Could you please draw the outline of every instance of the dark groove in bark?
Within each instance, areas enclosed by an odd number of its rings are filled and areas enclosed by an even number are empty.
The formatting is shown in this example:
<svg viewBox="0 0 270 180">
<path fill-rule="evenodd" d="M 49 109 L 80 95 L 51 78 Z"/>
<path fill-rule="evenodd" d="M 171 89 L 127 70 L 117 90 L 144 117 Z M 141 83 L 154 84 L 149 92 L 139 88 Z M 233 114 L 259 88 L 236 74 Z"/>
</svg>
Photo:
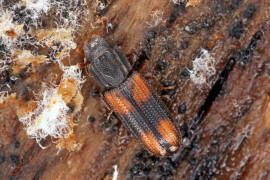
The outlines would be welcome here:
<svg viewBox="0 0 270 180">
<path fill-rule="evenodd" d="M 189 129 L 190 129 L 188 137 L 191 138 L 194 133 L 195 130 L 202 121 L 204 117 L 210 108 L 212 104 L 220 93 L 221 90 L 228 77 L 229 73 L 230 73 L 234 66 L 236 61 L 235 56 L 232 56 L 226 65 L 221 74 L 219 78 L 216 82 L 213 87 L 210 91 L 208 96 L 205 101 L 205 102 L 201 108 L 200 109 L 197 116 L 195 118 Z"/>
<path fill-rule="evenodd" d="M 46 163 L 44 163 L 41 165 L 42 166 L 38 168 L 33 178 L 31 179 L 34 180 L 39 180 L 43 173 L 46 168 L 44 167 L 48 164 Z"/>
<path fill-rule="evenodd" d="M 242 64 L 247 64 L 252 56 L 258 42 L 261 38 L 263 33 L 262 34 L 262 30 L 258 30 L 252 38 L 250 43 L 247 48 L 246 48 L 239 52 L 234 52 L 222 72 L 219 78 L 214 85 L 210 91 L 208 96 L 205 101 L 203 105 L 200 109 L 198 113 L 190 127 L 190 131 L 189 138 L 193 135 L 194 131 L 202 121 L 205 115 L 208 111 L 213 103 L 219 95 L 221 91 L 223 86 L 227 79 L 229 74 L 233 68 L 235 64 L 236 61 L 238 61 Z"/>
<path fill-rule="evenodd" d="M 240 51 L 233 51 L 229 60 L 225 66 L 219 78 L 214 85 L 209 94 L 205 102 L 199 111 L 193 122 L 189 128 L 187 140 L 190 142 L 186 146 L 181 149 L 180 152 L 175 155 L 172 159 L 175 168 L 179 166 L 182 161 L 193 155 L 189 155 L 194 148 L 198 145 L 199 138 L 201 137 L 201 132 L 195 132 L 197 128 L 202 121 L 214 101 L 223 93 L 222 89 L 226 82 L 230 73 L 237 62 L 246 61 L 250 59 L 256 46 L 261 38 L 264 31 L 260 30 L 255 33 L 247 47 Z M 194 161 L 196 168 L 191 175 L 190 179 L 194 180 L 200 178 L 198 177 L 203 177 L 207 179 L 211 179 L 216 173 L 210 169 L 217 168 L 220 164 L 224 156 L 232 144 L 230 136 L 234 133 L 234 129 L 229 131 L 227 136 L 228 142 L 226 146 L 222 150 L 218 150 L 218 148 L 209 148 L 212 149 L 216 149 L 217 151 L 210 152 L 202 159 L 200 159 L 196 164 L 196 158 Z M 253 102 L 247 107 L 241 115 L 244 116 L 249 110 Z M 215 144 L 211 144 L 211 146 L 220 146 L 220 140 Z M 221 132 L 227 131 L 226 129 Z"/>
</svg>

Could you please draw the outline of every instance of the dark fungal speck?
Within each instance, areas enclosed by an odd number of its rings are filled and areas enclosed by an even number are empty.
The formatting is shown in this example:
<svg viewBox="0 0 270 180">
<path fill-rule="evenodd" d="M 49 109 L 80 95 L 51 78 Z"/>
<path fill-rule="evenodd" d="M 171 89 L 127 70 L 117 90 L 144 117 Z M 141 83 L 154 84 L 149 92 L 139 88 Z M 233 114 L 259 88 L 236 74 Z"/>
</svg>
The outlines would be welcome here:
<svg viewBox="0 0 270 180">
<path fill-rule="evenodd" d="M 26 25 L 23 26 L 23 30 L 26 32 L 28 32 L 30 29 L 29 25 L 24 24 Z"/>
<path fill-rule="evenodd" d="M 167 79 L 162 82 L 162 83 L 164 87 L 166 87 L 173 86 L 175 83 L 175 81 L 171 79 Z"/>
<path fill-rule="evenodd" d="M 215 18 L 213 17 L 209 18 L 206 18 L 205 21 L 204 21 L 202 26 L 204 27 L 202 28 L 210 28 L 214 26 L 215 22 Z"/>
<path fill-rule="evenodd" d="M 242 21 L 240 21 L 242 20 L 238 21 L 235 23 L 233 25 L 229 32 L 229 36 L 237 39 L 240 39 L 241 35 L 245 32 L 244 27 L 244 25 Z"/>
<path fill-rule="evenodd" d="M 135 155 L 132 161 L 132 166 L 129 170 L 127 174 L 127 179 L 165 179 L 163 180 L 173 179 L 173 174 L 175 173 L 177 166 L 173 160 L 169 157 L 165 158 L 161 158 L 161 159 L 155 156 L 148 153 L 148 152 L 144 150 Z"/>
<path fill-rule="evenodd" d="M 88 120 L 90 123 L 94 123 L 96 119 L 94 118 L 96 117 L 90 116 L 88 119 Z"/>
<path fill-rule="evenodd" d="M 92 97 L 97 98 L 95 97 L 99 97 L 99 90 L 96 88 L 95 88 L 91 91 Z"/>
<path fill-rule="evenodd" d="M 188 159 L 188 163 L 192 166 L 196 165 L 196 159 L 192 154 Z"/>
<path fill-rule="evenodd" d="M 187 49 L 189 46 L 189 41 L 183 41 L 181 44 L 181 48 L 183 49 Z"/>
<path fill-rule="evenodd" d="M 178 110 L 179 115 L 180 114 L 184 114 L 185 113 L 187 108 L 186 109 L 186 105 L 187 104 L 183 103 L 179 105 Z"/>
<path fill-rule="evenodd" d="M 5 83 L 6 79 L 8 78 L 11 73 L 11 71 L 7 70 L 5 70 L 1 72 L 0 75 L 0 84 L 1 84 Z"/>
<path fill-rule="evenodd" d="M 168 62 L 164 59 L 162 59 L 158 61 L 156 65 L 156 70 L 159 71 L 163 71 L 167 68 L 168 64 Z"/>
<path fill-rule="evenodd" d="M 16 149 L 20 147 L 20 143 L 17 139 L 14 144 L 14 146 Z"/>
<path fill-rule="evenodd" d="M 254 15 L 257 9 L 254 4 L 250 4 L 247 9 L 246 8 L 243 14 L 244 17 L 250 20 L 250 18 L 251 20 Z"/>
<path fill-rule="evenodd" d="M 163 164 L 163 166 L 161 166 L 162 168 L 163 173 L 164 171 L 164 175 L 172 175 L 172 169 L 174 169 L 174 167 L 173 163 L 170 158 L 167 158 Z"/>
<path fill-rule="evenodd" d="M 194 22 L 190 24 L 189 23 L 186 27 L 185 25 L 184 31 L 191 35 L 193 35 L 197 32 L 202 28 L 198 22 Z"/>
<path fill-rule="evenodd" d="M 153 44 L 154 46 L 154 41 L 157 35 L 157 32 L 153 29 L 152 29 L 148 31 L 145 36 L 144 48 L 144 50 L 145 48 L 144 53 L 148 60 L 149 58 L 150 60 L 152 49 Z"/>
<path fill-rule="evenodd" d="M 5 158 L 6 160 L 5 155 L 1 154 L 0 154 L 0 165 L 5 162 Z"/>
<path fill-rule="evenodd" d="M 10 157 L 10 159 L 14 164 L 18 165 L 20 161 L 20 159 L 18 155 L 14 154 L 13 153 Z"/>
<path fill-rule="evenodd" d="M 175 47 L 175 43 L 171 40 L 168 40 L 164 46 L 163 54 L 165 54 L 172 51 Z"/>
<path fill-rule="evenodd" d="M 186 68 L 184 68 L 180 73 L 181 78 L 188 78 L 190 75 L 190 73 L 188 69 Z"/>
<path fill-rule="evenodd" d="M 175 60 L 181 59 L 180 58 L 180 56 L 178 51 L 176 50 L 175 50 L 171 53 L 173 53 L 173 56 Z"/>
<path fill-rule="evenodd" d="M 177 3 L 175 4 L 168 20 L 167 28 L 168 27 L 170 27 L 177 18 L 181 14 L 185 11 L 185 3 L 184 3 L 180 2 L 182 3 Z"/>
<path fill-rule="evenodd" d="M 179 129 L 182 137 L 187 137 L 188 135 L 188 129 L 189 131 L 188 127 L 187 123 L 186 123 L 182 121 L 181 122 L 179 125 Z"/>
</svg>

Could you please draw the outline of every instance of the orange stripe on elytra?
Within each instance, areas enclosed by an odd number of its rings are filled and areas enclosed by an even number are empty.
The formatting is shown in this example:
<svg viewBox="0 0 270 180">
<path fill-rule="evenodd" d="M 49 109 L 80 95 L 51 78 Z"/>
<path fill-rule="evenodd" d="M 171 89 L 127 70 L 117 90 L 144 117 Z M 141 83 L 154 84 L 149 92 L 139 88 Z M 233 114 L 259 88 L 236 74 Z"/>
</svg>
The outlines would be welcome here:
<svg viewBox="0 0 270 180">
<path fill-rule="evenodd" d="M 133 107 L 128 101 L 122 94 L 119 90 L 117 90 L 115 91 L 109 92 L 105 94 L 105 98 L 107 102 L 111 105 L 113 109 L 117 111 L 118 113 L 123 114 L 127 114 L 134 109 L 133 108 Z"/>
<path fill-rule="evenodd" d="M 132 90 L 132 94 L 134 99 L 137 103 L 146 102 L 149 98 L 151 94 L 151 92 L 147 84 L 143 78 L 137 73 L 134 73 L 133 78 L 132 76 L 130 87 Z"/>
<path fill-rule="evenodd" d="M 173 125 L 170 121 L 170 120 L 165 118 L 161 120 L 158 125 L 157 128 L 162 137 L 163 138 L 172 146 L 173 146 L 177 147 L 178 145 L 178 137 L 177 132 Z"/>
<path fill-rule="evenodd" d="M 164 156 L 166 154 L 166 150 L 163 148 L 162 147 L 155 137 L 149 132 L 144 132 L 146 133 L 141 133 L 140 138 L 143 144 L 152 152 L 156 154 L 158 154 Z"/>
</svg>

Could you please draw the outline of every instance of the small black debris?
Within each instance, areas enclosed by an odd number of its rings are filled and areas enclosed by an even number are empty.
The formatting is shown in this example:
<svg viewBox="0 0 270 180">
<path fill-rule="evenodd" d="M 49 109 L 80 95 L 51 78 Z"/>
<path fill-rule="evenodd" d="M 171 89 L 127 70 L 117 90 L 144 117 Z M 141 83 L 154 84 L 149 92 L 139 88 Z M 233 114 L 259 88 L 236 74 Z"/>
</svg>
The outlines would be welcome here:
<svg viewBox="0 0 270 180">
<path fill-rule="evenodd" d="M 178 110 L 179 115 L 180 114 L 184 114 L 185 113 L 187 108 L 186 109 L 186 105 L 187 104 L 183 103 L 179 105 Z"/>
<path fill-rule="evenodd" d="M 183 121 L 181 121 L 180 125 L 179 123 L 179 128 L 181 135 L 183 138 L 188 136 L 188 127 L 187 123 L 186 123 Z"/>
<path fill-rule="evenodd" d="M 20 161 L 20 159 L 18 155 L 14 154 L 13 153 L 10 157 L 11 161 L 15 164 L 18 165 Z"/>
<path fill-rule="evenodd" d="M 188 161 L 191 166 L 197 165 L 196 164 L 196 159 L 193 155 L 189 157 Z"/>
<path fill-rule="evenodd" d="M 94 90 L 93 88 L 91 95 L 92 93 L 92 97 L 95 97 L 93 98 L 98 97 L 99 97 L 99 91 L 96 87 Z"/>
<path fill-rule="evenodd" d="M 20 143 L 17 139 L 14 144 L 14 146 L 16 149 L 20 147 Z"/>
<path fill-rule="evenodd" d="M 183 49 L 187 49 L 189 46 L 189 41 L 183 41 L 181 44 L 181 48 Z"/>
<path fill-rule="evenodd" d="M 5 162 L 5 158 L 6 159 L 4 155 L 2 154 L 0 154 L 0 165 Z"/>
<path fill-rule="evenodd" d="M 234 23 L 232 28 L 229 32 L 229 36 L 237 39 L 240 39 L 241 35 L 245 32 L 244 27 L 244 25 L 242 21 L 236 21 L 238 22 Z"/>
<path fill-rule="evenodd" d="M 188 69 L 186 68 L 184 68 L 181 72 L 180 74 L 181 78 L 188 78 L 190 75 L 190 73 Z"/>
<path fill-rule="evenodd" d="M 94 118 L 96 117 L 90 116 L 88 119 L 88 120 L 90 123 L 94 123 L 96 119 Z"/>
<path fill-rule="evenodd" d="M 168 64 L 168 62 L 164 59 L 162 59 L 158 61 L 156 65 L 156 70 L 159 71 L 163 71 L 167 68 Z"/>
<path fill-rule="evenodd" d="M 247 9 L 246 8 L 243 14 L 244 17 L 250 20 L 254 15 L 257 9 L 254 4 L 250 4 Z"/>
</svg>

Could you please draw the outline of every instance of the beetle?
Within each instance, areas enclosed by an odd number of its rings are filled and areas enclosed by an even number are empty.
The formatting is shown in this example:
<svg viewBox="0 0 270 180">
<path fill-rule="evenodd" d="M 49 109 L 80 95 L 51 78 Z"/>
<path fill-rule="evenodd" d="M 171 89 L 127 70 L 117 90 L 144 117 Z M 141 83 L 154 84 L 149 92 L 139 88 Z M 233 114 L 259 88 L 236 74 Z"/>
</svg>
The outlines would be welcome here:
<svg viewBox="0 0 270 180">
<path fill-rule="evenodd" d="M 176 128 L 172 122 L 172 116 L 167 108 L 152 89 L 143 77 L 137 71 L 132 71 L 132 67 L 131 65 L 125 56 L 118 48 L 114 47 L 106 40 L 98 37 L 90 40 L 84 49 L 84 51 L 87 63 L 87 69 L 101 87 L 103 92 L 102 95 L 108 106 L 115 112 L 118 117 L 137 140 L 145 146 L 147 150 L 157 155 L 164 156 L 174 153 L 179 147 L 179 137 L 180 137 Z"/>
</svg>

